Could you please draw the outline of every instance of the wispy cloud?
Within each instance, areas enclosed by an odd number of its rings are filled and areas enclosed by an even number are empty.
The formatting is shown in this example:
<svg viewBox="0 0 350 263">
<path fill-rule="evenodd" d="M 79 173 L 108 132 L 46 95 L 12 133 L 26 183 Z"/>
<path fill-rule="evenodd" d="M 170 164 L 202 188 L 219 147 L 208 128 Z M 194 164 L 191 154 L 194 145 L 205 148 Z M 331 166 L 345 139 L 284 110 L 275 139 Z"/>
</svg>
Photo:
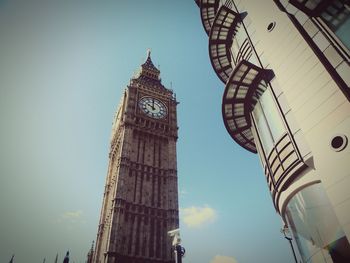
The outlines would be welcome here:
<svg viewBox="0 0 350 263">
<path fill-rule="evenodd" d="M 62 214 L 62 218 L 69 219 L 73 219 L 80 218 L 82 215 L 82 211 L 80 210 L 76 210 L 78 211 L 69 211 L 65 212 Z"/>
<path fill-rule="evenodd" d="M 182 196 L 183 196 L 187 195 L 187 191 L 184 189 L 180 189 L 179 193 L 181 197 Z"/>
<path fill-rule="evenodd" d="M 83 214 L 83 211 L 81 210 L 78 210 L 74 211 L 67 211 L 63 213 L 59 216 L 57 220 L 54 221 L 57 223 L 67 222 L 74 223 L 85 223 L 85 219 L 84 221 L 82 217 Z"/>
<path fill-rule="evenodd" d="M 199 227 L 206 223 L 210 223 L 216 220 L 216 216 L 217 218 L 216 211 L 208 206 L 201 207 L 191 206 L 193 207 L 184 208 L 180 209 L 181 216 L 184 222 L 187 226 L 191 228 L 194 227 Z"/>
<path fill-rule="evenodd" d="M 238 262 L 235 258 L 226 256 L 218 255 L 217 255 L 212 259 L 211 263 L 238 263 Z"/>
</svg>

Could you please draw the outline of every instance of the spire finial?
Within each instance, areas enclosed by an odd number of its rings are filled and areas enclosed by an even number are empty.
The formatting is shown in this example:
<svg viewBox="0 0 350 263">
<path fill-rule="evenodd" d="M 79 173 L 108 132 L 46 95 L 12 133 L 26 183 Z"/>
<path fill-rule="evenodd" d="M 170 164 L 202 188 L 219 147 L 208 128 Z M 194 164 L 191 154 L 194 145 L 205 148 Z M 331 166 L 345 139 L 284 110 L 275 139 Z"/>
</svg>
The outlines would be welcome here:
<svg viewBox="0 0 350 263">
<path fill-rule="evenodd" d="M 151 49 L 149 47 L 147 50 L 147 58 L 149 58 L 151 54 Z"/>
</svg>

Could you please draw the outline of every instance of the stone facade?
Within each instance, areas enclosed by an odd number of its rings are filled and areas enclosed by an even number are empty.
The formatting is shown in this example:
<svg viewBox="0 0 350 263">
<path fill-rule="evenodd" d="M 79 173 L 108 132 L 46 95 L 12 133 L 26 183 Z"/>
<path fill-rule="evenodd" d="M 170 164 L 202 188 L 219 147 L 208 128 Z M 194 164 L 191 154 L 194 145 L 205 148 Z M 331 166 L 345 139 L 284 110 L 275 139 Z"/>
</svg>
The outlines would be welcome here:
<svg viewBox="0 0 350 263">
<path fill-rule="evenodd" d="M 109 163 L 94 256 L 94 263 L 111 262 L 123 263 L 150 262 L 173 262 L 173 256 L 171 246 L 171 241 L 166 232 L 179 227 L 178 208 L 177 166 L 176 159 L 177 123 L 176 109 L 177 103 L 172 91 L 162 85 L 159 77 L 160 71 L 153 65 L 149 52 L 146 62 L 141 65 L 140 73 L 131 79 L 116 113 L 112 129 Z M 142 104 L 142 100 L 146 99 L 146 103 Z M 161 109 L 157 106 L 161 105 Z"/>
</svg>

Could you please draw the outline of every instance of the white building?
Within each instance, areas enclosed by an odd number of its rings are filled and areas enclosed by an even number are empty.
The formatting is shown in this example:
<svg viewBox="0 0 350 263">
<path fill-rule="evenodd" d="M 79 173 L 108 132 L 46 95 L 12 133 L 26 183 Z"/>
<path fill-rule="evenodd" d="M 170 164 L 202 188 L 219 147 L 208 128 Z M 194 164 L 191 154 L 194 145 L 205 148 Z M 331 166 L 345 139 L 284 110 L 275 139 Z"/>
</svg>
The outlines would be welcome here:
<svg viewBox="0 0 350 263">
<path fill-rule="evenodd" d="M 224 85 L 222 108 L 223 120 L 229 134 L 240 146 L 253 153 L 258 153 L 275 208 L 291 231 L 303 262 L 350 262 L 350 147 L 348 141 L 350 137 L 350 50 L 350 0 L 323 1 L 319 0 L 221 0 L 196 0 L 204 28 L 209 38 L 209 55 L 214 70 Z"/>
</svg>

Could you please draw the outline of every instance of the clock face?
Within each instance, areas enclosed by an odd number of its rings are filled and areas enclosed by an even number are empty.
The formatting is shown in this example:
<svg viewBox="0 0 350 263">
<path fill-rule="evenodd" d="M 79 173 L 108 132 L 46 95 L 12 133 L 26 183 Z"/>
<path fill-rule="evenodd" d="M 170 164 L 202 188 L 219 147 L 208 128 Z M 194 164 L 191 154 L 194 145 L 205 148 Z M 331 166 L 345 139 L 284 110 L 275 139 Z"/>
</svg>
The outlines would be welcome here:
<svg viewBox="0 0 350 263">
<path fill-rule="evenodd" d="M 150 97 L 144 97 L 140 99 L 138 104 L 142 111 L 148 116 L 156 119 L 160 119 L 164 118 L 167 114 L 167 109 L 164 103 L 157 99 Z"/>
</svg>

